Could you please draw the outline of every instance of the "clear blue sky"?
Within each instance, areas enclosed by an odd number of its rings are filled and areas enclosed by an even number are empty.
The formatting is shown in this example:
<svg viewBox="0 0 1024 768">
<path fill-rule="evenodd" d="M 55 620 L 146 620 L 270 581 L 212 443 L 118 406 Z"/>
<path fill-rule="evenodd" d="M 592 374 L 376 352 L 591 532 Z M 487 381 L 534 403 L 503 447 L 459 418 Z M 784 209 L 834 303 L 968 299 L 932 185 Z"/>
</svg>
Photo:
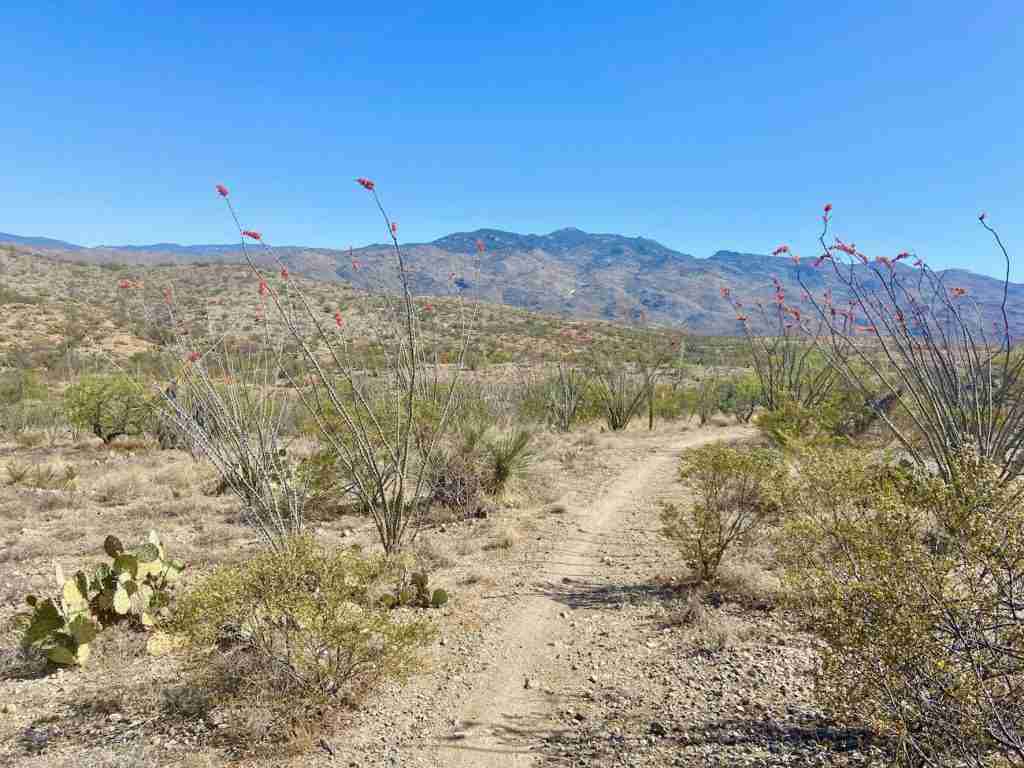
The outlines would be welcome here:
<svg viewBox="0 0 1024 768">
<path fill-rule="evenodd" d="M 309 1 L 286 3 L 24 3 L 4 4 L 0 29 L 0 230 L 88 243 L 230 242 L 233 232 L 212 187 L 227 183 L 248 227 L 260 228 L 272 243 L 346 247 L 384 239 L 379 222 L 353 176 L 373 177 L 408 241 L 486 226 L 540 233 L 563 227 L 644 235 L 700 257 L 722 248 L 764 253 L 783 241 L 811 256 L 820 206 L 833 202 L 837 232 L 874 255 L 912 248 L 935 264 L 997 273 L 1001 265 L 974 216 L 984 208 L 1022 258 L 1014 277 L 1024 281 L 1023 151 L 1024 4 L 1020 0 L 904 2 L 865 0 L 860 2 L 492 3 L 485 2 L 359 3 Z"/>
</svg>

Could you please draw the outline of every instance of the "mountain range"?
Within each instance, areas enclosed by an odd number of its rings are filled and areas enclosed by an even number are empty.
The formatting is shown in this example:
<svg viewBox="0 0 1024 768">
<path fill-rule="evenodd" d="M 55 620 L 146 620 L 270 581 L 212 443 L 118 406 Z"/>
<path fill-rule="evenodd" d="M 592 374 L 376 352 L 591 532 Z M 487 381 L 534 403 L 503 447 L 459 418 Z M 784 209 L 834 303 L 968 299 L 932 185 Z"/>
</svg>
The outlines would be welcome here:
<svg viewBox="0 0 1024 768">
<path fill-rule="evenodd" d="M 428 243 L 402 244 L 415 293 L 438 296 L 459 291 L 485 300 L 537 311 L 568 316 L 686 326 L 691 333 L 732 335 L 739 331 L 735 310 L 720 296 L 720 288 L 727 287 L 747 305 L 771 301 L 775 277 L 791 299 L 801 295 L 798 270 L 808 288 L 817 293 L 834 281 L 828 271 L 794 265 L 789 258 L 722 250 L 707 258 L 698 258 L 642 237 L 589 233 L 570 227 L 544 235 L 520 234 L 496 229 L 454 233 Z M 321 280 L 341 280 L 363 289 L 397 290 L 398 278 L 389 245 L 376 244 L 350 250 L 287 246 L 249 248 L 260 263 L 284 262 L 292 272 Z M 239 262 L 242 256 L 239 244 L 182 245 L 170 242 L 145 245 L 87 247 L 43 237 L 25 237 L 0 232 L 0 243 L 65 261 L 137 265 Z M 986 316 L 996 319 L 1003 292 L 1003 281 L 959 269 L 941 273 L 948 285 L 964 288 Z M 1009 285 L 1010 322 L 1015 334 L 1024 333 L 1024 285 Z M 484 254 L 478 254 L 477 242 L 483 242 Z"/>
</svg>

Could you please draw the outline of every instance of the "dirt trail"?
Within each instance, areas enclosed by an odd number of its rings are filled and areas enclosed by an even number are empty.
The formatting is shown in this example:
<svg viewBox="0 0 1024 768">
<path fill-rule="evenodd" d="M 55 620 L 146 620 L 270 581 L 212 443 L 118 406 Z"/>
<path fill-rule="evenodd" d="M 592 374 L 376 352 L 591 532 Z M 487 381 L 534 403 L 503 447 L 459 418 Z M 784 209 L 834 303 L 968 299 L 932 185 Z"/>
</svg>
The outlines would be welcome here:
<svg viewBox="0 0 1024 768">
<path fill-rule="evenodd" d="M 627 545 L 622 535 L 630 511 L 680 493 L 675 472 L 680 451 L 704 443 L 749 437 L 751 429 L 735 427 L 659 437 L 658 441 L 624 440 L 622 451 L 635 455 L 622 472 L 598 490 L 596 502 L 570 497 L 567 504 L 575 535 L 546 543 L 548 549 L 534 554 L 530 564 L 530 582 L 516 599 L 516 608 L 496 645 L 501 654 L 472 680 L 472 692 L 462 704 L 453 730 L 439 741 L 404 753 L 415 764 L 485 768 L 520 768 L 534 764 L 529 745 L 554 730 L 554 721 L 550 716 L 558 703 L 547 685 L 552 675 L 589 675 L 587 669 L 566 669 L 567 661 L 551 668 L 552 654 L 573 634 L 572 607 L 585 604 L 593 592 L 596 581 L 615 568 L 629 568 L 630 560 L 642 557 L 643 552 Z"/>
</svg>

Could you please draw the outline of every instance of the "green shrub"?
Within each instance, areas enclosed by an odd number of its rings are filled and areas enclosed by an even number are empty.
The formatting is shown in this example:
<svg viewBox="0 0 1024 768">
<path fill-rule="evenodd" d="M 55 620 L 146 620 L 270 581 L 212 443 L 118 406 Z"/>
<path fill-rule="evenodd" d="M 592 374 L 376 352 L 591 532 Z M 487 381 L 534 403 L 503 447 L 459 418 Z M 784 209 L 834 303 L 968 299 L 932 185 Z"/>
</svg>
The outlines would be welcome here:
<svg viewBox="0 0 1024 768">
<path fill-rule="evenodd" d="M 485 488 L 490 494 L 500 495 L 510 480 L 525 473 L 536 457 L 531 445 L 532 435 L 529 431 L 517 428 L 498 438 L 487 441 L 486 447 L 489 458 L 488 471 L 485 480 Z"/>
<path fill-rule="evenodd" d="M 296 708 L 316 708 L 353 696 L 362 688 L 384 678 L 404 678 L 417 667 L 416 651 L 433 637 L 432 625 L 428 621 L 395 614 L 377 605 L 372 592 L 387 570 L 384 558 L 366 557 L 354 550 L 325 549 L 310 538 L 296 536 L 278 550 L 265 550 L 239 564 L 221 566 L 189 589 L 178 602 L 171 627 L 187 641 L 195 655 L 195 670 L 201 676 L 231 664 L 236 693 L 258 695 L 285 713 Z M 206 684 L 218 683 L 207 676 Z"/>
<path fill-rule="evenodd" d="M 25 369 L 16 369 L 0 374 L 0 405 L 11 405 L 27 400 L 44 400 L 47 396 L 47 388 L 34 371 Z"/>
<path fill-rule="evenodd" d="M 762 395 L 760 382 L 756 376 L 748 373 L 730 378 L 722 382 L 719 395 L 719 408 L 722 412 L 732 416 L 739 422 L 745 424 L 750 422 L 757 407 L 761 403 Z"/>
<path fill-rule="evenodd" d="M 120 375 L 92 375 L 84 377 L 65 391 L 65 407 L 71 424 L 80 429 L 87 430 L 108 444 L 118 437 L 141 434 L 149 424 L 153 411 L 153 404 L 140 385 L 128 377 Z"/>
<path fill-rule="evenodd" d="M 743 550 L 752 543 L 754 535 L 767 523 L 775 518 L 778 509 L 776 494 L 782 475 L 782 466 L 776 454 L 766 449 L 741 447 L 737 448 L 715 443 L 689 450 L 683 454 L 679 476 L 692 490 L 696 497 L 692 505 L 686 509 L 673 504 L 666 505 L 662 511 L 663 534 L 677 544 L 687 565 L 701 582 L 713 580 L 727 550 Z"/>
<path fill-rule="evenodd" d="M 701 378 L 695 385 L 684 390 L 684 402 L 690 418 L 697 417 L 701 426 L 705 426 L 708 421 L 720 410 L 721 393 L 721 377 L 714 368 L 706 368 L 701 374 Z"/>
<path fill-rule="evenodd" d="M 1024 757 L 1024 618 L 1020 611 L 1024 579 L 1024 508 L 1020 506 L 1021 483 L 1004 484 L 997 465 L 980 460 L 972 451 L 961 451 L 955 465 L 955 483 L 910 473 L 854 450 L 822 449 L 807 454 L 785 496 L 786 524 L 780 550 L 791 600 L 809 627 L 826 641 L 819 678 L 819 695 L 841 718 L 865 723 L 893 740 L 894 760 L 904 765 L 962 766 L 1018 765 Z"/>
</svg>

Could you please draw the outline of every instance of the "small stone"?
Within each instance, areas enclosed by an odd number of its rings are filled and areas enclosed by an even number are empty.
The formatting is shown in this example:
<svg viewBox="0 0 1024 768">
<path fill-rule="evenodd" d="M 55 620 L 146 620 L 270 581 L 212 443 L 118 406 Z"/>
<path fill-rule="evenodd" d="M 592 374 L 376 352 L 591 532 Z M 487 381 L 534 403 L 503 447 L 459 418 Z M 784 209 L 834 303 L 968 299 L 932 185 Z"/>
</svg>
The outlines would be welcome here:
<svg viewBox="0 0 1024 768">
<path fill-rule="evenodd" d="M 13 703 L 8 702 L 3 705 L 2 710 L 3 714 L 15 714 L 17 711 L 17 706 Z"/>
<path fill-rule="evenodd" d="M 524 680 L 524 689 L 532 689 L 534 686 L 534 682 L 528 677 L 527 676 Z"/>
<path fill-rule="evenodd" d="M 657 736 L 662 737 L 667 735 L 667 730 L 664 725 L 657 721 L 652 721 L 649 727 L 649 732 L 653 735 Z"/>
</svg>

